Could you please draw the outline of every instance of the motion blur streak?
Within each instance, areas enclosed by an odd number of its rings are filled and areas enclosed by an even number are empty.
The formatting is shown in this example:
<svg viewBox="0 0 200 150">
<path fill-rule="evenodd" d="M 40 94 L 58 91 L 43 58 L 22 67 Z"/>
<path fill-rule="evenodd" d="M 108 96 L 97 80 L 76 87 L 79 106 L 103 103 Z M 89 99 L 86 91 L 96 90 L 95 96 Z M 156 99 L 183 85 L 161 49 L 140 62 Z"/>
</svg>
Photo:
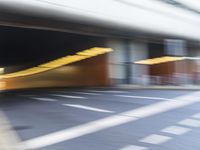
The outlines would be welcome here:
<svg viewBox="0 0 200 150">
<path fill-rule="evenodd" d="M 20 139 L 17 145 L 23 149 L 62 150 L 162 150 L 174 149 L 179 150 L 200 150 L 200 133 L 200 79 L 200 0 L 0 0 L 0 110 L 4 111 L 12 127 L 16 132 Z M 1 140 L 5 138 L 1 130 L 2 124 L 0 119 L 0 150 L 1 150 Z"/>
<path fill-rule="evenodd" d="M 13 19 L 7 18 L 3 18 L 2 21 L 6 20 L 6 24 L 12 25 L 15 24 L 19 25 L 24 26 L 46 29 L 52 29 L 62 31 L 66 31 L 66 23 L 62 26 L 55 26 L 54 22 L 58 22 L 58 18 L 63 21 L 73 21 L 78 22 L 82 24 L 87 24 L 106 27 L 111 27 L 112 30 L 107 30 L 106 32 L 112 33 L 111 31 L 114 29 L 118 32 L 117 30 L 128 30 L 133 33 L 133 31 L 142 31 L 153 33 L 190 38 L 193 39 L 200 39 L 199 35 L 200 31 L 198 30 L 200 22 L 197 14 L 194 13 L 175 6 L 168 5 L 162 1 L 154 0 L 142 0 L 138 1 L 130 0 L 100 0 L 102 1 L 92 0 L 77 1 L 71 0 L 28 0 L 14 0 L 10 1 L 6 0 L 0 0 L 0 6 L 5 9 L 6 7 L 10 11 L 14 10 L 22 12 L 25 14 L 29 14 L 46 18 L 51 18 L 55 21 L 51 24 L 46 24 L 44 19 L 40 22 L 34 23 L 34 26 L 27 21 L 28 20 L 23 20 L 23 24 L 18 20 L 13 21 Z M 84 28 L 84 32 L 91 32 L 91 30 L 88 30 Z M 72 31 L 77 32 L 75 29 Z M 150 17 L 151 21 L 148 21 Z M 100 33 L 98 32 L 94 31 L 96 33 Z M 80 30 L 80 26 L 78 30 Z M 106 7 L 111 6 L 113 7 Z"/>
</svg>

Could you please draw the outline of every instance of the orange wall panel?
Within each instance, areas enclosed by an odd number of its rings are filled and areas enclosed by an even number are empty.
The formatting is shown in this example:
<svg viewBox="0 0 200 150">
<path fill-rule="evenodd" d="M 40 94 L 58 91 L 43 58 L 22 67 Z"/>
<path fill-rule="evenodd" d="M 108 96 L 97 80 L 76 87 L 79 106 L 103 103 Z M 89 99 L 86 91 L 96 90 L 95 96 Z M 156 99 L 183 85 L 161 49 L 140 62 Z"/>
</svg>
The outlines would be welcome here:
<svg viewBox="0 0 200 150">
<path fill-rule="evenodd" d="M 33 75 L 31 76 L 19 77 L 5 80 L 6 85 L 4 89 L 8 90 L 15 89 L 37 88 L 48 87 L 59 87 L 90 86 L 105 86 L 110 84 L 110 81 L 108 75 L 108 65 L 107 54 L 91 58 L 65 66 L 48 71 L 38 74 Z"/>
</svg>

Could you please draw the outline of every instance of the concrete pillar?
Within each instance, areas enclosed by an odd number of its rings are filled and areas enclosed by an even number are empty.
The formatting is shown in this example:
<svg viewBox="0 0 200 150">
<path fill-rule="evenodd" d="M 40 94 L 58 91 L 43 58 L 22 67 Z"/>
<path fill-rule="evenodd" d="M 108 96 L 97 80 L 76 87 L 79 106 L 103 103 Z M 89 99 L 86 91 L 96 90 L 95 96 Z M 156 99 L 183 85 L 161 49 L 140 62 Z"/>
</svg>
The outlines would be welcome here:
<svg viewBox="0 0 200 150">
<path fill-rule="evenodd" d="M 114 84 L 144 84 L 148 81 L 144 81 L 148 78 L 145 78 L 148 73 L 148 68 L 147 66 L 139 65 L 134 64 L 134 61 L 148 58 L 148 48 L 146 43 L 144 42 L 139 42 L 134 40 L 128 39 L 130 40 L 124 39 L 116 39 L 112 38 L 114 39 L 108 39 L 107 42 L 106 46 L 111 48 L 115 51 L 109 54 L 109 76 L 112 80 L 113 85 Z"/>
<path fill-rule="evenodd" d="M 125 67 L 124 65 L 125 69 L 125 80 L 126 78 L 125 83 L 127 84 L 131 84 L 132 82 L 132 66 L 133 62 L 132 62 L 131 47 L 131 41 L 127 39 L 125 39 L 123 45 L 124 45 L 125 53 L 125 63 L 124 61 L 125 65 L 124 63 Z"/>
<path fill-rule="evenodd" d="M 114 51 L 110 53 L 109 54 L 108 60 L 109 64 L 109 77 L 111 78 L 112 82 L 112 84 L 121 84 L 125 83 L 126 78 L 125 75 L 125 66 L 124 62 L 126 61 L 125 55 L 125 51 L 124 42 L 122 39 L 108 39 L 106 45 L 106 47 L 109 47 L 113 49 Z"/>
<path fill-rule="evenodd" d="M 130 44 L 132 45 L 130 45 L 131 51 L 131 62 L 134 62 L 140 60 L 148 59 L 148 46 L 146 42 L 133 41 L 133 39 Z M 149 70 L 147 65 L 144 65 L 132 64 L 132 83 L 135 84 L 148 84 L 148 80 Z"/>
</svg>

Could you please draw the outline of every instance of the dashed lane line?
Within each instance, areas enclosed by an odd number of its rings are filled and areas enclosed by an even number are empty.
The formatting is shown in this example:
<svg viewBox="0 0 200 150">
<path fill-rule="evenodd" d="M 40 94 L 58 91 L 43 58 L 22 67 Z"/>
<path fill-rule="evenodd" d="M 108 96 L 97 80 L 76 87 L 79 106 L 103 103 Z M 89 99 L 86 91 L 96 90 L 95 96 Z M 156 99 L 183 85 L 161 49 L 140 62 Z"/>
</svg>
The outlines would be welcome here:
<svg viewBox="0 0 200 150">
<path fill-rule="evenodd" d="M 29 94 L 31 95 L 26 94 L 28 95 L 25 94 L 24 95 L 20 95 L 20 96 L 27 97 L 32 97 L 37 95 Z"/>
<path fill-rule="evenodd" d="M 21 145 L 26 149 L 35 149 L 44 147 L 76 138 L 86 135 L 90 134 L 107 129 L 113 127 L 142 119 L 155 115 L 166 112 L 172 110 L 180 108 L 200 102 L 200 92 L 196 92 L 182 96 L 180 96 L 172 100 L 168 101 L 163 101 L 153 104 L 136 109 L 114 115 L 101 119 L 93 121 L 80 125 L 74 127 L 51 133 L 22 142 Z M 162 141 L 157 141 L 157 143 L 160 143 L 165 141 L 169 139 L 171 137 L 163 137 Z"/>
<path fill-rule="evenodd" d="M 127 91 L 123 91 L 111 90 L 87 90 L 85 91 L 92 92 L 105 93 L 129 93 Z"/>
<path fill-rule="evenodd" d="M 180 125 L 182 125 L 190 127 L 200 127 L 200 120 L 190 119 L 187 119 L 183 120 L 177 123 Z"/>
<path fill-rule="evenodd" d="M 141 142 L 145 143 L 158 145 L 166 142 L 172 139 L 173 138 L 169 136 L 165 136 L 157 134 L 154 134 L 147 136 L 139 140 Z M 191 131 L 193 130 L 190 128 L 183 127 L 179 126 L 169 126 L 165 128 L 159 131 L 162 131 L 160 132 L 171 134 L 178 135 L 182 135 Z M 185 119 L 178 122 L 178 124 L 186 126 L 194 127 L 198 127 L 200 126 L 200 122 L 199 120 L 189 119 Z M 198 119 L 199 115 L 200 114 L 196 114 L 194 115 L 193 116 L 193 117 L 197 117 Z"/>
<path fill-rule="evenodd" d="M 113 113 L 113 111 L 102 109 L 97 108 L 93 107 L 86 106 L 82 105 L 72 104 L 62 104 L 63 106 L 67 106 L 77 108 L 88 110 L 98 112 L 111 113 Z"/>
<path fill-rule="evenodd" d="M 66 98 L 80 99 L 88 99 L 85 97 L 75 96 L 69 95 L 65 95 L 61 94 L 63 95 L 59 94 L 51 94 L 52 96 L 56 96 Z"/>
<path fill-rule="evenodd" d="M 147 150 L 148 148 L 147 147 L 143 147 L 135 145 L 129 145 L 125 147 L 120 149 L 121 150 Z"/>
<path fill-rule="evenodd" d="M 196 113 L 198 114 L 194 114 L 192 117 L 192 118 L 199 119 L 200 119 L 200 113 Z"/>
<path fill-rule="evenodd" d="M 52 102 L 59 101 L 57 99 L 47 98 L 35 97 L 31 97 L 31 99 L 39 100 L 40 101 L 45 101 Z"/>
<path fill-rule="evenodd" d="M 95 93 L 83 92 L 72 92 L 70 93 L 81 94 L 86 95 L 90 95 L 99 96 L 104 94 L 99 93 Z"/>
<path fill-rule="evenodd" d="M 114 95 L 118 97 L 129 98 L 133 98 L 142 99 L 146 99 L 159 100 L 173 100 L 171 99 L 164 98 L 158 97 L 151 97 L 139 96 L 125 95 Z"/>
<path fill-rule="evenodd" d="M 161 132 L 172 134 L 177 135 L 181 135 L 186 133 L 192 130 L 189 128 L 182 127 L 178 126 L 170 126 L 168 127 L 167 127 L 161 130 Z"/>
<path fill-rule="evenodd" d="M 153 135 L 150 135 L 138 141 L 145 143 L 158 145 L 168 141 L 173 138 L 170 138 L 172 137 L 166 136 L 155 134 L 151 134 Z"/>
<path fill-rule="evenodd" d="M 54 91 L 54 93 L 61 93 L 70 94 L 70 93 L 74 94 L 78 94 L 89 95 L 93 95 L 95 96 L 104 95 L 101 93 L 87 92 L 82 92 L 76 91 L 78 92 L 70 91 Z"/>
</svg>

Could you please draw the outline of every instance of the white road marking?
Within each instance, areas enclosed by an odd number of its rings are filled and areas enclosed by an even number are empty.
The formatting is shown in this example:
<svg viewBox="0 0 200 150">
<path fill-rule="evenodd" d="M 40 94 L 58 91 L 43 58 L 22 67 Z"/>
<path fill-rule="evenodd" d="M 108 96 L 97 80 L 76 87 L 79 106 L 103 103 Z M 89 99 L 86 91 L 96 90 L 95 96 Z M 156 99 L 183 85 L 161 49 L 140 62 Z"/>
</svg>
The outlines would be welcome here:
<svg viewBox="0 0 200 150">
<path fill-rule="evenodd" d="M 200 102 L 200 92 L 194 92 L 194 93 L 178 97 L 173 100 L 169 101 L 164 101 L 153 104 L 136 109 L 121 113 L 114 115 L 101 119 L 94 121 L 93 121 L 80 125 L 70 128 L 55 132 L 28 140 L 21 143 L 25 148 L 26 149 L 35 149 L 40 148 L 58 143 L 76 138 L 86 135 L 94 133 L 99 131 L 127 123 L 136 121 L 140 119 L 141 119 L 165 112 L 197 103 Z"/>
<path fill-rule="evenodd" d="M 131 145 L 127 146 L 119 150 L 147 150 L 147 148 L 145 147 L 138 146 L 134 145 Z"/>
<path fill-rule="evenodd" d="M 198 113 L 194 115 L 193 114 L 192 118 L 199 119 L 200 119 L 200 113 Z"/>
<path fill-rule="evenodd" d="M 163 132 L 168 133 L 176 135 L 181 135 L 186 133 L 192 130 L 189 128 L 182 127 L 178 126 L 170 126 L 160 131 Z"/>
<path fill-rule="evenodd" d="M 71 93 L 78 94 L 91 95 L 95 95 L 96 96 L 103 95 L 101 93 L 87 92 L 80 92 L 76 91 L 78 92 L 68 91 L 55 91 L 53 92 L 59 93 L 63 93 L 67 94 Z"/>
<path fill-rule="evenodd" d="M 188 119 L 184 119 L 186 120 L 183 120 L 179 122 L 178 123 L 178 124 L 191 127 L 200 127 L 200 120 Z"/>
<path fill-rule="evenodd" d="M 96 108 L 82 105 L 70 104 L 62 104 L 63 106 L 67 106 L 77 108 L 88 110 L 92 111 L 101 112 L 109 113 L 113 113 L 113 111 L 111 111 L 103 109 Z"/>
<path fill-rule="evenodd" d="M 94 93 L 82 92 L 70 92 L 73 93 L 78 94 L 91 95 L 98 96 L 103 94 L 98 93 Z"/>
<path fill-rule="evenodd" d="M 55 96 L 67 98 L 82 99 L 88 99 L 85 97 L 75 96 L 67 95 L 53 94 L 50 95 Z"/>
<path fill-rule="evenodd" d="M 1 110 L 0 113 L 0 150 L 25 150 L 22 148 L 23 149 L 18 148 L 20 147 L 18 146 L 21 141 L 20 140 L 20 139 L 17 134 L 16 131 L 13 130 L 12 125 L 6 116 Z"/>
<path fill-rule="evenodd" d="M 37 95 L 30 95 L 26 94 L 28 95 L 21 95 L 19 96 L 28 97 L 32 97 Z"/>
<path fill-rule="evenodd" d="M 124 116 L 120 116 L 114 115 L 114 116 L 102 119 L 77 126 L 63 130 L 52 133 L 42 136 L 32 139 L 25 141 L 20 144 L 20 148 L 21 147 L 25 149 L 38 149 L 47 146 L 52 145 L 58 143 L 76 138 L 82 136 L 96 132 L 107 128 L 114 127 L 112 126 L 123 124 L 134 120 L 138 120 L 138 118 Z"/>
<path fill-rule="evenodd" d="M 31 99 L 33 99 L 41 101 L 47 101 L 51 102 L 58 101 L 58 100 L 50 98 L 45 98 L 35 97 L 31 97 Z"/>
<path fill-rule="evenodd" d="M 107 93 L 127 93 L 127 91 L 123 91 L 111 90 L 87 90 L 85 91 L 92 92 L 99 92 L 102 93 L 100 92 Z"/>
<path fill-rule="evenodd" d="M 155 144 L 158 145 L 168 141 L 173 138 L 170 137 L 161 135 L 153 134 L 151 135 L 146 137 L 138 141 L 145 143 L 151 144 Z"/>
<path fill-rule="evenodd" d="M 68 92 L 66 91 L 50 91 L 54 93 L 63 92 Z"/>
<path fill-rule="evenodd" d="M 149 97 L 139 96 L 125 95 L 114 95 L 116 96 L 126 98 L 132 98 L 143 99 L 147 99 L 160 100 L 172 100 L 170 99 L 163 98 L 157 97 Z"/>
</svg>

